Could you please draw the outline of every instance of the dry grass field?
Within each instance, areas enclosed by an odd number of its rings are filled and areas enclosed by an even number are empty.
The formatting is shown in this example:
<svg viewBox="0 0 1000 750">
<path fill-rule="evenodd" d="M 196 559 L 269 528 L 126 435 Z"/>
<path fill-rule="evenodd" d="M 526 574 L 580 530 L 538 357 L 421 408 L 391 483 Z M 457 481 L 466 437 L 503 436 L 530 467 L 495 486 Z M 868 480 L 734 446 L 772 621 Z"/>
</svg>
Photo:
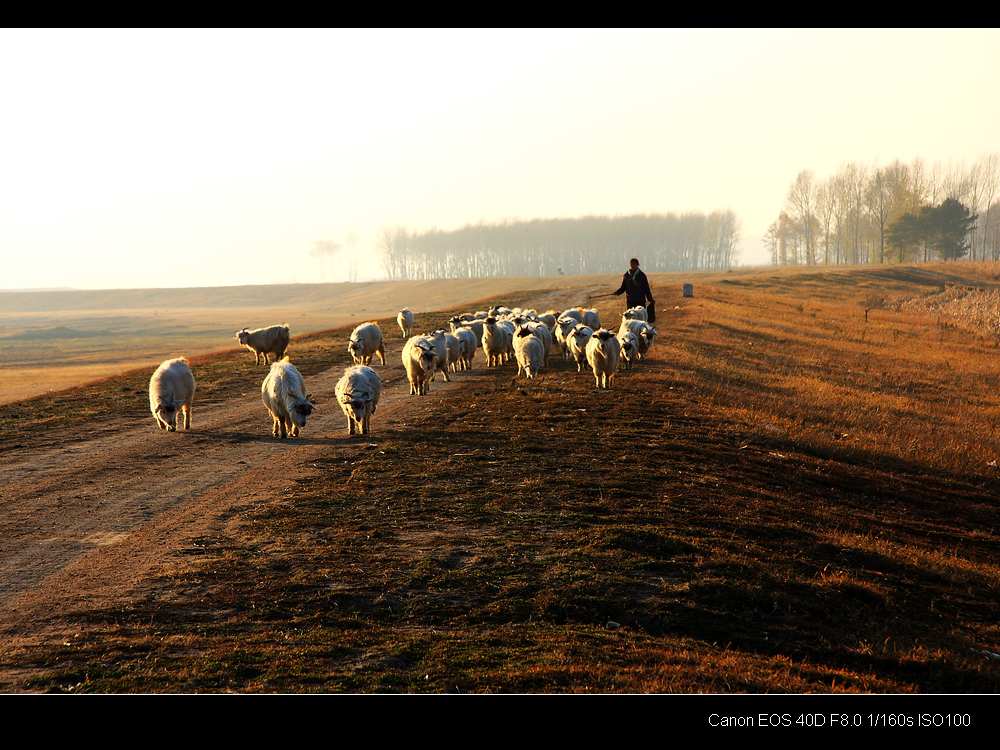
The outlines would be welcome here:
<svg viewBox="0 0 1000 750">
<path fill-rule="evenodd" d="M 10 691 L 833 692 L 997 692 L 1000 685 L 1000 350 L 993 332 L 927 302 L 953 285 L 1000 290 L 1000 265 L 945 264 L 915 267 L 755 270 L 707 276 L 652 275 L 660 335 L 651 356 L 605 391 L 558 358 L 538 381 L 514 380 L 514 367 L 460 373 L 422 398 L 408 397 L 393 322 L 382 320 L 390 342 L 385 395 L 370 438 L 348 438 L 332 396 L 350 326 L 295 339 L 291 352 L 319 401 L 319 416 L 296 442 L 273 442 L 258 394 L 263 372 L 246 352 L 223 352 L 192 358 L 199 385 L 192 433 L 158 433 L 144 403 L 149 367 L 66 392 L 0 406 L 0 467 L 12 477 L 0 495 L 0 688 Z M 484 291 L 482 301 L 565 307 L 613 286 L 616 278 L 538 280 L 530 288 Z M 598 300 L 603 321 L 616 323 L 623 299 Z M 418 315 L 418 331 L 443 323 L 444 313 Z M 679 296 L 683 280 L 695 281 L 695 298 Z M 884 303 L 865 316 L 864 301 L 874 296 Z"/>
</svg>

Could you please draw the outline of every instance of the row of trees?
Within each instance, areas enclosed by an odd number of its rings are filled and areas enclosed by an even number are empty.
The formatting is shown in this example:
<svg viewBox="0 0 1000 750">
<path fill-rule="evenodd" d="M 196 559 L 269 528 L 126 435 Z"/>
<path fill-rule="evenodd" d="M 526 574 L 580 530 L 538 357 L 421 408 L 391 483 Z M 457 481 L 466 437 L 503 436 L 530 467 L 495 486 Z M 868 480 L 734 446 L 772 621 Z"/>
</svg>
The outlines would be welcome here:
<svg viewBox="0 0 1000 750">
<path fill-rule="evenodd" d="M 1000 155 L 986 155 L 969 167 L 959 165 L 927 167 L 922 160 L 871 167 L 851 162 L 827 180 L 817 180 L 811 171 L 801 171 L 789 190 L 783 210 L 769 227 L 764 240 L 775 265 L 798 264 L 883 263 L 889 261 L 926 261 L 936 258 L 1000 259 Z"/>
<path fill-rule="evenodd" d="M 383 271 L 392 280 L 602 273 L 622 270 L 630 257 L 638 257 L 646 271 L 709 270 L 727 270 L 733 263 L 739 236 L 739 223 L 733 211 L 718 211 L 713 213 L 651 214 L 612 217 L 592 216 L 573 219 L 545 219 L 468 225 L 453 231 L 432 230 L 420 232 L 399 228 L 382 230 L 379 240 Z"/>
</svg>

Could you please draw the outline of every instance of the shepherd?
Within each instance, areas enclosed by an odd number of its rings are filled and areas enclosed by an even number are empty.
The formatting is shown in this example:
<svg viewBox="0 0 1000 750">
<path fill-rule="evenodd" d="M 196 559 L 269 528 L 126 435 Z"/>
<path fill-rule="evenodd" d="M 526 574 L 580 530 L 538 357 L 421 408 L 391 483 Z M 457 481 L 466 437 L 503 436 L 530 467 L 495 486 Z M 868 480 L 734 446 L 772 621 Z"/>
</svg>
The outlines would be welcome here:
<svg viewBox="0 0 1000 750">
<path fill-rule="evenodd" d="M 631 258 L 630 263 L 630 269 L 624 273 L 622 283 L 619 289 L 613 295 L 626 294 L 628 308 L 639 306 L 646 308 L 649 322 L 655 322 L 655 301 L 652 295 L 647 277 L 639 267 L 639 262 L 638 258 Z"/>
</svg>

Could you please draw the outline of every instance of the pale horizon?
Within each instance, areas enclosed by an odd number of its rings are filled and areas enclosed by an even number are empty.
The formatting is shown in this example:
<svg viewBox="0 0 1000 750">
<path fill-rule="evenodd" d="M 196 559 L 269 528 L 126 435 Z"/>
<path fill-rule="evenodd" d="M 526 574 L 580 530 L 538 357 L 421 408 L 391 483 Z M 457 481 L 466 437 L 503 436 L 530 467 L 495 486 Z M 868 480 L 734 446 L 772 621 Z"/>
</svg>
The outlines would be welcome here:
<svg viewBox="0 0 1000 750">
<path fill-rule="evenodd" d="M 359 282 L 379 279 L 377 235 L 385 227 L 452 229 L 482 221 L 730 210 L 741 220 L 740 265 L 768 263 L 761 241 L 801 169 L 826 178 L 848 161 L 885 164 L 894 160 L 967 164 L 999 149 L 1000 100 L 990 94 L 1000 83 L 1000 33 L 996 30 L 731 30 L 634 31 L 8 30 L 0 32 L 0 86 L 8 113 L 0 125 L 0 245 L 6 262 L 2 290 L 204 287 L 275 283 L 335 283 L 347 280 L 352 257 Z M 331 264 L 311 253 L 319 240 L 348 248 Z"/>
</svg>

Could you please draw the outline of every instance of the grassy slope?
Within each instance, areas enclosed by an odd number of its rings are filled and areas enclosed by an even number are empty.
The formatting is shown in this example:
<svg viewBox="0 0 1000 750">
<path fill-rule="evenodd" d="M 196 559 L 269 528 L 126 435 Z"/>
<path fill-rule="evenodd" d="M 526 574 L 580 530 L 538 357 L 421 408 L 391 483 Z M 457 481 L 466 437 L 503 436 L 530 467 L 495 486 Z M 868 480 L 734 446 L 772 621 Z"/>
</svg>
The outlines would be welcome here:
<svg viewBox="0 0 1000 750">
<path fill-rule="evenodd" d="M 294 497 L 232 517 L 224 534 L 202 540 L 174 561 L 157 594 L 123 611 L 87 613 L 74 644 L 18 657 L 40 674 L 26 685 L 43 689 L 122 690 L 260 690 L 997 691 L 999 669 L 973 649 L 1000 651 L 1000 585 L 997 476 L 998 370 L 994 344 L 916 316 L 878 311 L 866 327 L 857 300 L 875 288 L 914 294 L 938 281 L 921 277 L 842 273 L 741 275 L 699 284 L 695 300 L 660 299 L 681 308 L 663 315 L 653 360 L 619 376 L 615 391 L 603 394 L 560 362 L 541 382 L 512 385 L 508 369 L 445 409 L 417 400 L 409 428 L 382 432 L 363 460 L 333 448 L 319 477 L 302 482 Z M 315 367 L 321 366 L 327 339 L 318 337 Z M 231 388 L 221 365 L 218 388 Z"/>
</svg>

